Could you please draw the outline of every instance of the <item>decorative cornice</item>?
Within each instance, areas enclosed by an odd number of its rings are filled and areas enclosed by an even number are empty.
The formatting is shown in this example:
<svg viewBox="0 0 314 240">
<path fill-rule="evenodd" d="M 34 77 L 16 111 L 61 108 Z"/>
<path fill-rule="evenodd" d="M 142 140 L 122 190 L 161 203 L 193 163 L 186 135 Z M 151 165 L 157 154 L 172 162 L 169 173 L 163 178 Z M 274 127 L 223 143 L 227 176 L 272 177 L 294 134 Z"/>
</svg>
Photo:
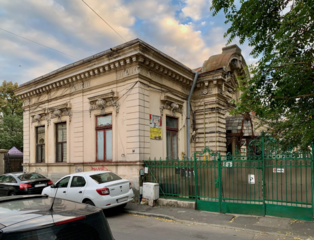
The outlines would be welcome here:
<svg viewBox="0 0 314 240">
<path fill-rule="evenodd" d="M 68 76 L 60 80 L 54 82 L 48 83 L 46 85 L 33 88 L 23 93 L 17 94 L 21 99 L 25 99 L 25 106 L 29 104 L 28 99 L 34 96 L 39 95 L 50 92 L 51 90 L 56 89 L 67 86 L 75 86 L 78 84 L 84 85 L 86 81 L 101 74 L 109 72 L 117 71 L 117 80 L 134 74 L 140 74 L 140 65 L 142 65 L 149 69 L 159 74 L 163 74 L 172 80 L 187 86 L 191 86 L 193 79 L 185 76 L 185 74 L 181 74 L 166 65 L 145 57 L 141 54 L 136 54 L 131 56 L 126 56 L 118 60 L 111 62 L 104 62 L 104 64 L 92 68 L 92 66 L 88 67 L 84 66 L 85 71 Z M 139 66 L 134 66 L 133 62 L 134 63 L 138 63 Z M 90 84 L 88 81 L 86 86 L 87 88 Z"/>
</svg>

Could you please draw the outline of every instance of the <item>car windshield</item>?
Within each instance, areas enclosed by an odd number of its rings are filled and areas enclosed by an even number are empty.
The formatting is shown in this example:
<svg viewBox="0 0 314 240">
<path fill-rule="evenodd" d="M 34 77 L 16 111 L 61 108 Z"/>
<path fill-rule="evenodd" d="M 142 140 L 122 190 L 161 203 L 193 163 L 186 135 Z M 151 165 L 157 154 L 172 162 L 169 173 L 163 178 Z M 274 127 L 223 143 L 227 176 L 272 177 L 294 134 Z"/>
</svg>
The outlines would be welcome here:
<svg viewBox="0 0 314 240">
<path fill-rule="evenodd" d="M 111 172 L 106 172 L 108 173 L 104 173 L 92 175 L 89 176 L 97 183 L 100 184 L 113 181 L 117 180 L 121 180 L 122 178 Z"/>
<path fill-rule="evenodd" d="M 45 178 L 45 177 L 37 173 L 30 173 L 26 174 L 23 174 L 17 177 L 19 178 L 19 179 L 23 181 L 28 180 L 32 180 L 36 179 Z"/>
</svg>

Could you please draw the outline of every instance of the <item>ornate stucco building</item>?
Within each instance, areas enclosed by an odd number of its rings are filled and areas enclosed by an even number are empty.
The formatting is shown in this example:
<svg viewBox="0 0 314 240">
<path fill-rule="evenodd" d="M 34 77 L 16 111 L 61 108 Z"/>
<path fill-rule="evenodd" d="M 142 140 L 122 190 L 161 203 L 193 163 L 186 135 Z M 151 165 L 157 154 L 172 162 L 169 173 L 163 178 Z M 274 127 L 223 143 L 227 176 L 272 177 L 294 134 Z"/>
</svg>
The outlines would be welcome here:
<svg viewBox="0 0 314 240">
<path fill-rule="evenodd" d="M 38 171 L 54 180 L 70 173 L 94 170 L 111 170 L 132 181 L 134 188 L 138 190 L 139 178 L 139 169 L 143 166 L 142 161 L 149 158 L 184 158 L 187 151 L 187 142 L 191 142 L 190 147 L 191 154 L 208 146 L 213 150 L 227 154 L 226 119 L 229 110 L 233 107 L 231 100 L 239 97 L 240 93 L 236 91 L 238 75 L 248 74 L 245 69 L 246 64 L 239 48 L 235 45 L 223 48 L 221 54 L 210 57 L 201 68 L 193 70 L 139 39 L 131 41 L 69 65 L 23 84 L 16 90 L 16 94 L 23 100 L 24 118 L 24 171 Z M 191 103 L 190 126 L 187 126 L 187 101 L 197 71 L 197 79 L 192 94 Z M 189 127 L 191 134 L 187 136 L 187 127 Z"/>
</svg>

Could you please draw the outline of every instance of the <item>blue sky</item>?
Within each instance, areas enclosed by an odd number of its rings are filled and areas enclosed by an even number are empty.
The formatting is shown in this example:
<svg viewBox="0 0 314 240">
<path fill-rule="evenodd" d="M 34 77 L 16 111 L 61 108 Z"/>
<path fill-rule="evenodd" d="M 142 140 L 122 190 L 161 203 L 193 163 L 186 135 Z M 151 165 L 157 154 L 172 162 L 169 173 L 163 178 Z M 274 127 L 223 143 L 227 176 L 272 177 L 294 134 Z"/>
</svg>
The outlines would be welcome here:
<svg viewBox="0 0 314 240">
<path fill-rule="evenodd" d="M 1 28 L 55 49 L 65 54 L 43 47 L 8 33 L 0 29 L 0 83 L 4 80 L 23 83 L 50 72 L 63 66 L 125 42 L 100 19 L 80 0 L 0 0 L 0 28 Z M 117 0 L 113 1 L 95 0 L 84 0 L 100 15 L 127 41 L 138 38 L 143 40 L 176 59 L 191 68 L 199 67 L 212 55 L 219 54 L 228 40 L 222 37 L 228 27 L 225 23 L 224 14 L 220 13 L 214 17 L 210 11 L 210 0 Z M 252 48 L 245 44 L 240 46 L 242 53 L 248 64 L 256 62 L 249 54 Z M 240 44 L 235 39 L 234 44 Z"/>
</svg>

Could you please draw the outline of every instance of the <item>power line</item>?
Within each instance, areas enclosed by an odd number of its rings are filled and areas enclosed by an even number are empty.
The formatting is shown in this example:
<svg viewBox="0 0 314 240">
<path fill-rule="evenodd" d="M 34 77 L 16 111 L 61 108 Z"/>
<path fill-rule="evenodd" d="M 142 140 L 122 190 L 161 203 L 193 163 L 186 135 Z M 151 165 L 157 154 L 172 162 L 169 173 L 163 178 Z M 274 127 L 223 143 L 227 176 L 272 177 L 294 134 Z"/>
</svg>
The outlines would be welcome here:
<svg viewBox="0 0 314 240">
<path fill-rule="evenodd" d="M 81 1 L 84 2 L 93 12 L 107 24 L 112 30 L 116 33 L 125 41 L 126 41 L 112 26 L 108 23 L 96 12 L 83 0 Z"/>
<path fill-rule="evenodd" d="M 0 29 L 2 30 L 9 33 L 21 38 L 22 38 L 31 42 L 38 44 L 42 46 L 58 52 L 65 55 L 69 56 L 73 58 L 74 58 L 78 59 L 76 57 L 69 55 L 53 48 L 47 46 L 42 44 L 26 38 L 14 33 L 1 28 Z"/>
</svg>

